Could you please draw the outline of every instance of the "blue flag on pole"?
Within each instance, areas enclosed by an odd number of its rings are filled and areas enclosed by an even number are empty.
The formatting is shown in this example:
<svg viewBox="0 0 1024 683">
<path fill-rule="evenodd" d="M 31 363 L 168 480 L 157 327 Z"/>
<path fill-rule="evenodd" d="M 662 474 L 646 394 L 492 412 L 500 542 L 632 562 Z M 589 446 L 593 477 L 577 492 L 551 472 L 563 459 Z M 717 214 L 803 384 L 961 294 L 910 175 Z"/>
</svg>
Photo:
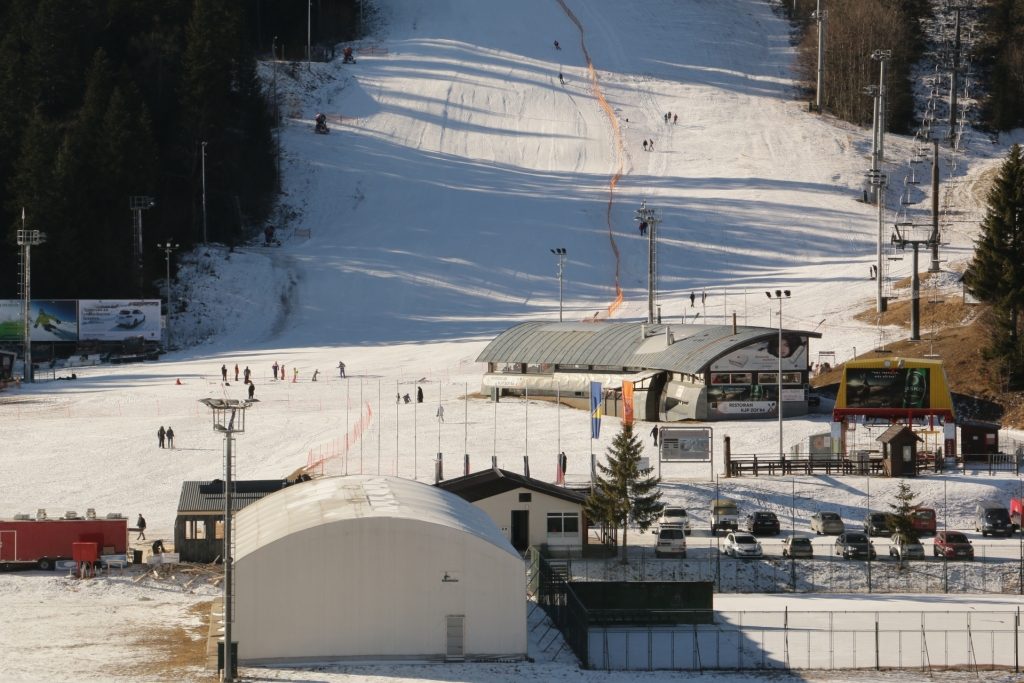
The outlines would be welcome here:
<svg viewBox="0 0 1024 683">
<path fill-rule="evenodd" d="M 602 400 L 602 387 L 601 383 L 591 381 L 590 386 L 591 426 L 591 438 L 595 439 L 599 438 L 601 422 L 603 401 Z"/>
</svg>

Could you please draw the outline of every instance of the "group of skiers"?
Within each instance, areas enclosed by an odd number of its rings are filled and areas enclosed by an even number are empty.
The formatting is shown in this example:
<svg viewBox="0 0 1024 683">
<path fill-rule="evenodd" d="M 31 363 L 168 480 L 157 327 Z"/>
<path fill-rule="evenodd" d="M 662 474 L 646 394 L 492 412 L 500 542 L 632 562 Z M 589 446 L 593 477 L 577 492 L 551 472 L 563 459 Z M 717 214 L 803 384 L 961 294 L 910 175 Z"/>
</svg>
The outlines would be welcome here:
<svg viewBox="0 0 1024 683">
<path fill-rule="evenodd" d="M 174 430 L 169 425 L 166 429 L 161 425 L 157 432 L 159 448 L 174 448 Z"/>
<path fill-rule="evenodd" d="M 396 392 L 396 403 L 405 403 L 407 404 L 412 402 L 409 393 L 401 394 Z M 416 393 L 416 403 L 423 403 L 424 397 L 422 387 L 417 386 Z M 440 411 L 438 416 L 443 422 L 443 408 L 439 408 Z"/>
</svg>

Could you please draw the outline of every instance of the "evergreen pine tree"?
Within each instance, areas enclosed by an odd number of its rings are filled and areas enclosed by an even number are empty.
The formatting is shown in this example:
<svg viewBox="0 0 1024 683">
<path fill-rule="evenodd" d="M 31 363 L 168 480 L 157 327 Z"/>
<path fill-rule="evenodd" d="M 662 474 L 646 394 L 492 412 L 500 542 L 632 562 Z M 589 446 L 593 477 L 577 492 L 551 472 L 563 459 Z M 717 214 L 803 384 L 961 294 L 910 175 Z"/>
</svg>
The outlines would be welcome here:
<svg viewBox="0 0 1024 683">
<path fill-rule="evenodd" d="M 643 446 L 633 432 L 632 425 L 624 424 L 607 451 L 608 464 L 597 463 L 599 473 L 585 504 L 587 515 L 592 520 L 614 529 L 622 528 L 622 562 L 627 562 L 627 540 L 628 524 L 635 523 L 643 532 L 656 521 L 662 509 L 661 492 L 657 489 L 661 478 L 649 476 L 654 469 L 640 467 Z"/>
<path fill-rule="evenodd" d="M 964 279 L 968 289 L 975 297 L 989 306 L 996 324 L 986 356 L 1002 361 L 1011 370 L 1009 379 L 1012 386 L 1018 385 L 1023 377 L 1019 362 L 1021 350 L 1020 333 L 1020 315 L 1024 305 L 1024 155 L 1019 145 L 1013 145 L 987 197 L 988 209 L 982 224 L 981 234 L 976 241 L 974 256 L 965 273 Z"/>
<path fill-rule="evenodd" d="M 898 534 L 904 537 L 908 543 L 915 543 L 919 541 L 918 535 L 913 527 L 912 511 L 916 504 L 916 496 L 910 488 L 909 484 L 901 481 L 894 496 L 896 502 L 888 504 L 892 512 L 887 514 L 888 524 L 894 535 Z"/>
</svg>

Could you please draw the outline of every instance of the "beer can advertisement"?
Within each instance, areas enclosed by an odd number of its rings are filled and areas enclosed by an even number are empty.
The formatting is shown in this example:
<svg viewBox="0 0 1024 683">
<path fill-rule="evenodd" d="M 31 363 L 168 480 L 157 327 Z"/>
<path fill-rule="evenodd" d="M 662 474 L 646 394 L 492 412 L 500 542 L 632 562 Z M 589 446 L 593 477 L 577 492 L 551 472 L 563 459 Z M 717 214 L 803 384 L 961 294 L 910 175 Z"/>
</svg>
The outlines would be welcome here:
<svg viewBox="0 0 1024 683">
<path fill-rule="evenodd" d="M 32 342 L 73 342 L 78 340 L 78 325 L 76 300 L 50 300 L 32 299 L 29 308 L 29 328 Z M 0 341 L 19 341 L 23 339 L 24 329 L 22 300 L 0 300 Z"/>
<path fill-rule="evenodd" d="M 929 389 L 930 383 L 929 368 L 847 368 L 846 373 L 846 408 L 929 408 Z"/>
<path fill-rule="evenodd" d="M 80 300 L 79 305 L 80 333 L 82 339 L 106 341 L 114 341 L 142 337 L 148 340 L 159 340 L 161 335 L 160 300 Z"/>
</svg>

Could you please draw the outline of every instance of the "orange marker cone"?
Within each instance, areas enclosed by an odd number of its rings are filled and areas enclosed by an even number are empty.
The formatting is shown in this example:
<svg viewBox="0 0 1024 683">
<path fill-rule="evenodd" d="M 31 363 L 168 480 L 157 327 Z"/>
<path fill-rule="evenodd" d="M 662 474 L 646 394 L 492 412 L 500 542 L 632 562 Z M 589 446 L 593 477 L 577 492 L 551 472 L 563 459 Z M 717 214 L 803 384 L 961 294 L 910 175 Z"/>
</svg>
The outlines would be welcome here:
<svg viewBox="0 0 1024 683">
<path fill-rule="evenodd" d="M 182 385 L 182 381 L 181 383 L 180 378 L 177 378 L 176 381 L 176 385 Z"/>
</svg>

